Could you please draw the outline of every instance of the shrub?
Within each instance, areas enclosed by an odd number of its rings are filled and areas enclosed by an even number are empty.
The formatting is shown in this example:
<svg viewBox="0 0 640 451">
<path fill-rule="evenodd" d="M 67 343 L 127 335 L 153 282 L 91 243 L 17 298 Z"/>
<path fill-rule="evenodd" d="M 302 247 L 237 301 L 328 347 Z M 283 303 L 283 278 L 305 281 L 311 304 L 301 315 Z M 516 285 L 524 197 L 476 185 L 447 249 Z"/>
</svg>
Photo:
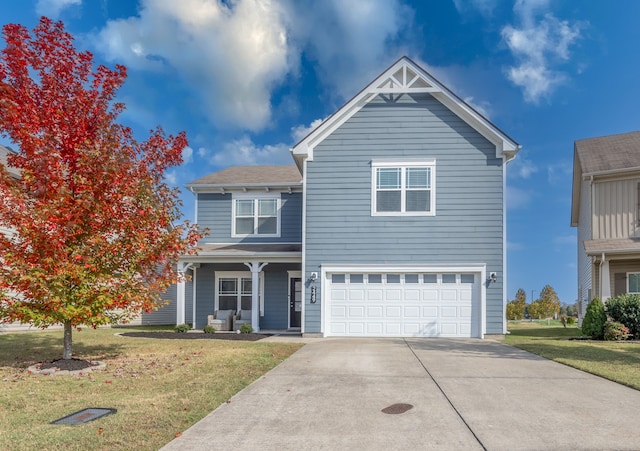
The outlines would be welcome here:
<svg viewBox="0 0 640 451">
<path fill-rule="evenodd" d="M 567 325 L 574 325 L 576 322 L 575 318 L 571 316 L 568 316 L 566 320 Z"/>
<path fill-rule="evenodd" d="M 240 332 L 246 334 L 252 333 L 253 331 L 253 327 L 249 324 L 242 324 L 240 328 Z"/>
<path fill-rule="evenodd" d="M 203 332 L 207 334 L 212 334 L 216 332 L 216 328 L 210 325 L 207 325 L 203 327 Z"/>
<path fill-rule="evenodd" d="M 582 331 L 584 335 L 589 336 L 595 339 L 603 339 L 604 329 L 607 319 L 603 302 L 598 298 L 594 298 L 589 304 L 582 322 Z"/>
<path fill-rule="evenodd" d="M 609 321 L 605 324 L 604 331 L 604 340 L 611 341 L 617 341 L 626 340 L 629 336 L 629 330 L 626 326 L 621 323 L 613 321 Z"/>
<path fill-rule="evenodd" d="M 175 326 L 174 329 L 176 333 L 184 333 L 188 332 L 191 328 L 188 324 L 181 324 Z"/>
<path fill-rule="evenodd" d="M 610 299 L 606 303 L 606 313 L 615 321 L 623 324 L 629 329 L 629 333 L 633 334 L 636 338 L 640 336 L 640 295 L 634 294 L 623 294 Z"/>
</svg>

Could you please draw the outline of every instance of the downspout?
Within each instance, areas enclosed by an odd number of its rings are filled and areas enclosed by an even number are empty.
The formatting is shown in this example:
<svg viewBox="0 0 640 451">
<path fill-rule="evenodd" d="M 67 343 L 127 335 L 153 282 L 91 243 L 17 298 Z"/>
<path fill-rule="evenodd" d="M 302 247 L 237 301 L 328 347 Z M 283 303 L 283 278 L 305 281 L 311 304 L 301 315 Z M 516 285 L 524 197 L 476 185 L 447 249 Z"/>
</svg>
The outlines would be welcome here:
<svg viewBox="0 0 640 451">
<path fill-rule="evenodd" d="M 599 265 L 599 296 L 598 296 L 602 301 L 602 297 L 603 279 L 603 268 L 605 256 L 605 255 L 604 251 L 603 253 L 602 251 L 601 258 Z"/>
</svg>

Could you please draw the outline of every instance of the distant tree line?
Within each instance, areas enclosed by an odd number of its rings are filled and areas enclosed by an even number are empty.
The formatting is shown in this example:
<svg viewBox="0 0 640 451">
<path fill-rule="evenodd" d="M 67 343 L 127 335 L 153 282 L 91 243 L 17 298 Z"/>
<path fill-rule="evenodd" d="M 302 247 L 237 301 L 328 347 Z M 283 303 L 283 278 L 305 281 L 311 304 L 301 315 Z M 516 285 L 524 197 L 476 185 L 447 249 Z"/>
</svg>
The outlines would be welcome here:
<svg viewBox="0 0 640 451">
<path fill-rule="evenodd" d="M 525 318 L 542 319 L 551 318 L 558 314 L 569 317 L 576 317 L 578 312 L 577 303 L 571 304 L 561 303 L 557 294 L 550 285 L 546 285 L 540 292 L 539 298 L 527 304 L 525 291 L 521 288 L 517 290 L 514 300 L 508 302 L 506 310 L 506 317 L 510 320 L 520 320 Z"/>
</svg>

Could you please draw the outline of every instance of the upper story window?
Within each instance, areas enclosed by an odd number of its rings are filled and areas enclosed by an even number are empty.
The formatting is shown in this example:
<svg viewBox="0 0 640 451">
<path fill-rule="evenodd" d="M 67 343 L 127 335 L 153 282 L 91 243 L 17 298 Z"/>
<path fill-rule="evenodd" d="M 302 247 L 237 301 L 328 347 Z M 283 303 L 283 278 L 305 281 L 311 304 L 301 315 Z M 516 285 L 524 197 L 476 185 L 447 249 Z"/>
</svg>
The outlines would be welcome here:
<svg viewBox="0 0 640 451">
<path fill-rule="evenodd" d="M 435 160 L 428 161 L 408 162 L 398 162 L 376 161 L 372 162 L 372 215 L 435 215 Z"/>
<path fill-rule="evenodd" d="M 232 236 L 236 237 L 251 236 L 276 237 L 280 236 L 280 199 L 276 197 L 234 197 L 233 204 L 233 231 Z"/>
</svg>

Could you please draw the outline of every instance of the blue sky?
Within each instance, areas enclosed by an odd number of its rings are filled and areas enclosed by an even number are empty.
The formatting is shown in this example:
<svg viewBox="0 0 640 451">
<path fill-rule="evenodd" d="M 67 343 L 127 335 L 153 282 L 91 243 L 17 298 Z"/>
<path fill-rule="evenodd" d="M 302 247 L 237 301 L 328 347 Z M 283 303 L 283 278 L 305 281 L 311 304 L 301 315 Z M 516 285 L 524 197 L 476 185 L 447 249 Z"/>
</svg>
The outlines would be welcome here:
<svg viewBox="0 0 640 451">
<path fill-rule="evenodd" d="M 637 47 L 640 37 L 640 2 L 629 0 L 550 1 L 462 0 L 417 1 L 401 0 L 274 0 L 26 0 L 1 3 L 2 23 L 20 23 L 32 29 L 42 14 L 62 21 L 76 38 L 76 47 L 93 51 L 97 62 L 112 66 L 118 62 L 129 67 L 129 77 L 118 98 L 128 106 L 121 119 L 133 128 L 140 139 L 146 138 L 146 131 L 160 124 L 171 134 L 186 129 L 191 146 L 184 151 L 185 163 L 168 174 L 168 180 L 178 186 L 227 166 L 241 164 L 291 164 L 288 149 L 316 123 L 328 116 L 402 55 L 410 56 L 524 147 L 508 168 L 508 298 L 513 299 L 518 288 L 524 288 L 529 303 L 547 283 L 554 287 L 564 303 L 576 300 L 576 231 L 569 226 L 573 145 L 574 140 L 639 130 L 640 64 Z M 189 193 L 183 193 L 185 218 L 193 218 L 193 199 Z"/>
</svg>

